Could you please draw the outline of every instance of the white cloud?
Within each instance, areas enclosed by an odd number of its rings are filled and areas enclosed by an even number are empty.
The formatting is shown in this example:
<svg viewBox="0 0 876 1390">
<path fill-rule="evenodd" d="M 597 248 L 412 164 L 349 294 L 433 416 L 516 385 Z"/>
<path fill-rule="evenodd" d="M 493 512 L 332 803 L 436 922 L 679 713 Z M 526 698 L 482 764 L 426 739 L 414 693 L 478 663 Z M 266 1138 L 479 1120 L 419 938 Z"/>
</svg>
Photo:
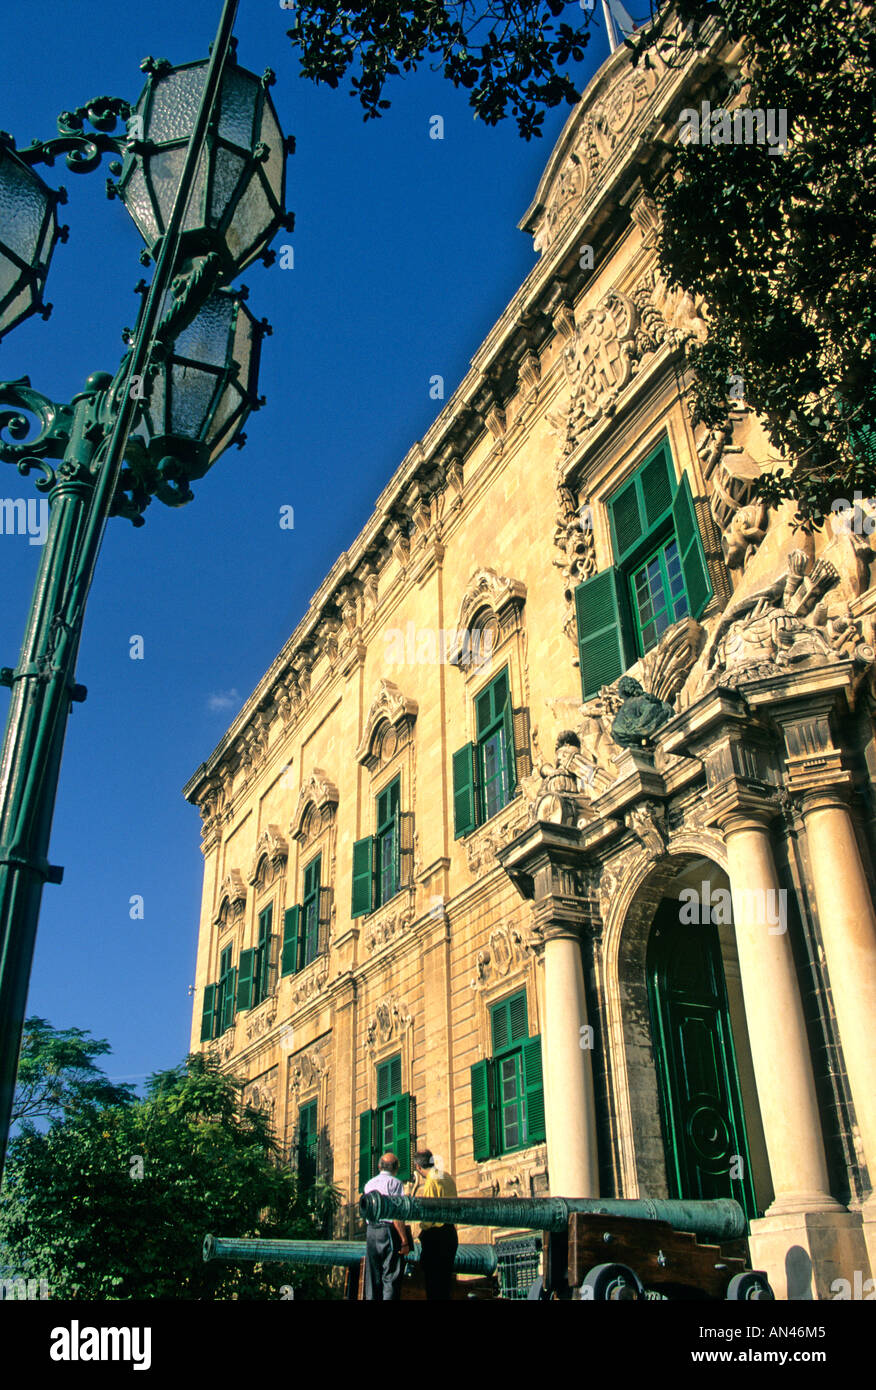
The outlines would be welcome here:
<svg viewBox="0 0 876 1390">
<path fill-rule="evenodd" d="M 230 709 L 240 704 L 240 696 L 235 687 L 230 690 L 215 692 L 209 695 L 207 701 L 207 706 L 211 713 Z"/>
</svg>

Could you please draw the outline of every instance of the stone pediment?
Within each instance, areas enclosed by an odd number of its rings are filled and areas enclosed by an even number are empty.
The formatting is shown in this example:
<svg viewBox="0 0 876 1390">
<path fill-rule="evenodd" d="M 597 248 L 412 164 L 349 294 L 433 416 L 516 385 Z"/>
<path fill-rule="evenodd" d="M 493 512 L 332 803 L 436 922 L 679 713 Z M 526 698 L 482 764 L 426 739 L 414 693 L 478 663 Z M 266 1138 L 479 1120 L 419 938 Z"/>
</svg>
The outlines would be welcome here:
<svg viewBox="0 0 876 1390">
<path fill-rule="evenodd" d="M 500 575 L 492 568 L 484 567 L 475 571 L 469 580 L 461 600 L 456 627 L 457 637 L 470 631 L 480 610 L 486 608 L 498 617 L 510 605 L 522 606 L 526 599 L 527 590 L 524 582 Z"/>
<path fill-rule="evenodd" d="M 358 761 L 363 762 L 370 756 L 375 734 L 379 725 L 386 722 L 395 727 L 399 727 L 406 722 L 413 723 L 418 713 L 418 705 L 416 700 L 404 696 L 400 688 L 393 682 L 382 678 L 366 718 L 364 734 L 355 755 Z"/>
<path fill-rule="evenodd" d="M 228 906 L 228 917 L 234 916 L 236 907 L 242 908 L 247 896 L 247 887 L 239 870 L 233 868 L 225 876 L 220 885 L 218 897 L 218 909 L 214 922 L 219 923 L 223 918 L 223 909 Z"/>
<path fill-rule="evenodd" d="M 266 856 L 275 870 L 288 858 L 288 843 L 275 825 L 267 825 L 260 835 L 256 845 L 250 872 L 249 881 L 252 885 L 257 881 L 259 870 L 262 861 Z"/>
<path fill-rule="evenodd" d="M 302 785 L 299 795 L 298 802 L 289 827 L 293 839 L 301 839 L 305 833 L 305 820 L 310 807 L 314 807 L 320 813 L 327 807 L 337 805 L 339 797 L 338 788 L 330 779 L 325 771 L 316 767 Z"/>
<path fill-rule="evenodd" d="M 590 197 L 596 195 L 609 165 L 631 147 L 633 133 L 649 119 L 646 109 L 668 70 L 656 48 L 651 55 L 652 67 L 633 66 L 628 51 L 623 47 L 616 50 L 605 63 L 570 116 L 538 186 L 535 199 L 518 226 L 533 235 L 534 249 L 543 253 L 552 245 L 570 220 L 577 217 Z"/>
</svg>

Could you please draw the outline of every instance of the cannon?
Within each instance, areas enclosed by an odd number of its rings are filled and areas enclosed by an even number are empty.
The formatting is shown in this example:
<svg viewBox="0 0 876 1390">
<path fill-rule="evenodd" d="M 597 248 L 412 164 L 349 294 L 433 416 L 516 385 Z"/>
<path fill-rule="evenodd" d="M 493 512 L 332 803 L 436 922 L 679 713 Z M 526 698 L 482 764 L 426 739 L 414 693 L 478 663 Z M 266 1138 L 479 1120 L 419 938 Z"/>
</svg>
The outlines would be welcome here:
<svg viewBox="0 0 876 1390">
<path fill-rule="evenodd" d="M 279 1262 L 320 1267 L 345 1267 L 349 1270 L 346 1297 L 353 1299 L 362 1296 L 364 1285 L 364 1263 L 366 1246 L 364 1241 L 321 1241 L 219 1237 L 208 1233 L 203 1242 L 203 1261 L 222 1260 L 234 1262 Z M 495 1297 L 497 1289 L 496 1279 L 497 1257 L 495 1246 L 489 1244 L 459 1245 L 454 1262 L 454 1273 L 481 1276 L 459 1286 L 459 1297 Z M 417 1268 L 421 1254 L 420 1243 L 415 1243 L 412 1252 L 405 1257 L 409 1271 L 402 1284 L 402 1299 L 425 1297 L 424 1287 Z"/>
<path fill-rule="evenodd" d="M 544 1232 L 544 1273 L 530 1291 L 530 1298 L 560 1297 L 596 1301 L 621 1301 L 641 1299 L 773 1299 L 765 1274 L 748 1269 L 744 1239 L 747 1229 L 744 1209 L 733 1200 L 568 1198 L 515 1199 L 389 1197 L 370 1192 L 360 1198 L 360 1210 L 365 1220 L 438 1221 L 470 1226 L 537 1229 Z M 725 1245 L 699 1243 L 710 1238 Z"/>
</svg>

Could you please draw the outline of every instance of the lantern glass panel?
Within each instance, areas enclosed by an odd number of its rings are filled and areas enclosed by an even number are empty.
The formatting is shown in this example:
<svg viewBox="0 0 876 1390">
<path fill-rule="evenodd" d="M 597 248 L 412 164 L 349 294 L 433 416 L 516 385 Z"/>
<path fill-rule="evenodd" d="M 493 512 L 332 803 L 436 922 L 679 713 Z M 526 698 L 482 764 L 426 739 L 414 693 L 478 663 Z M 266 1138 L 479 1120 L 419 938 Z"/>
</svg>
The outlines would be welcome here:
<svg viewBox="0 0 876 1390">
<path fill-rule="evenodd" d="M 19 292 L 0 316 L 0 332 L 4 331 L 24 315 L 32 307 L 33 297 L 29 284 Z"/>
<path fill-rule="evenodd" d="M 142 166 L 138 164 L 134 168 L 128 181 L 125 194 L 126 204 L 134 220 L 145 236 L 150 239 L 158 237 L 158 227 L 153 211 Z"/>
<path fill-rule="evenodd" d="M 243 156 L 237 154 L 223 147 L 219 147 L 216 152 L 214 166 L 213 183 L 211 193 L 210 221 L 213 226 L 222 219 L 235 193 L 246 162 Z"/>
<path fill-rule="evenodd" d="M 55 231 L 55 218 L 50 218 L 45 231 L 39 257 L 40 264 L 45 265 L 49 258 L 51 253 Z"/>
<path fill-rule="evenodd" d="M 236 302 L 229 296 L 213 294 L 202 307 L 194 321 L 177 335 L 173 350 L 175 356 L 220 367 L 225 365 L 229 348 L 229 337 Z"/>
<path fill-rule="evenodd" d="M 194 440 L 200 439 L 203 435 L 218 380 L 217 375 L 187 364 L 174 363 L 172 370 L 172 384 L 170 433 L 175 435 Z"/>
<path fill-rule="evenodd" d="M 260 138 L 269 148 L 270 152 L 268 158 L 262 166 L 269 186 L 279 204 L 281 200 L 285 157 L 283 147 L 283 135 L 266 101 L 263 113 Z"/>
<path fill-rule="evenodd" d="M 218 136 L 248 150 L 252 148 L 255 103 L 259 92 L 259 84 L 250 75 L 246 75 L 238 69 L 229 68 L 223 78 Z"/>
<path fill-rule="evenodd" d="M 186 231 L 203 226 L 204 219 L 203 214 L 205 194 L 206 172 L 206 150 L 202 150 L 187 207 L 186 215 L 183 224 L 183 230 Z"/>
<path fill-rule="evenodd" d="M 245 390 L 249 382 L 250 367 L 254 342 L 253 325 L 249 317 L 243 313 L 239 313 L 235 329 L 233 355 L 233 359 L 239 366 L 239 380 Z"/>
<path fill-rule="evenodd" d="M 156 143 L 187 138 L 194 125 L 206 72 L 206 63 L 173 71 L 169 73 L 154 84 L 146 137 Z"/>
<path fill-rule="evenodd" d="M 226 426 L 231 417 L 240 405 L 241 397 L 236 385 L 228 384 L 223 393 L 211 426 L 211 439 L 219 439 L 223 434 Z"/>
<path fill-rule="evenodd" d="M 159 371 L 153 376 L 146 410 L 144 414 L 144 427 L 143 432 L 147 439 L 151 436 L 165 434 L 165 378 L 164 371 Z"/>
<path fill-rule="evenodd" d="M 26 168 L 10 158 L 0 158 L 0 238 L 6 246 L 28 264 L 33 263 L 47 208 L 47 196 L 34 175 Z"/>
<path fill-rule="evenodd" d="M 165 150 L 152 156 L 149 162 L 151 180 L 162 221 L 165 226 L 169 220 L 182 172 L 186 150 L 181 146 L 169 150 Z"/>
<path fill-rule="evenodd" d="M 4 298 L 12 289 L 21 272 L 19 267 L 0 253 L 0 301 Z"/>
<path fill-rule="evenodd" d="M 274 214 L 259 178 L 255 176 L 238 204 L 231 222 L 226 233 L 226 243 L 233 257 L 238 261 L 265 238 L 268 229 L 271 225 Z"/>
</svg>

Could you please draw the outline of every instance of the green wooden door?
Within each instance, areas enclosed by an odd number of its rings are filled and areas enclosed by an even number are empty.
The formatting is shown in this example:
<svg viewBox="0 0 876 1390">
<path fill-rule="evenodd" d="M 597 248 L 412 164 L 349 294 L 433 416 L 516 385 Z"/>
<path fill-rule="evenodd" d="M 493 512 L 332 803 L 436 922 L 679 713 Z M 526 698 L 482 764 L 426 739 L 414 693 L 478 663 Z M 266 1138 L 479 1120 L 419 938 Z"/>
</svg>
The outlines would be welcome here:
<svg viewBox="0 0 876 1390">
<path fill-rule="evenodd" d="M 712 923 L 680 923 L 678 902 L 665 900 L 657 912 L 649 941 L 647 967 L 650 1011 L 671 1197 L 700 1199 L 731 1196 L 743 1206 L 749 1219 L 757 1214 L 737 1069 L 717 929 Z"/>
</svg>

